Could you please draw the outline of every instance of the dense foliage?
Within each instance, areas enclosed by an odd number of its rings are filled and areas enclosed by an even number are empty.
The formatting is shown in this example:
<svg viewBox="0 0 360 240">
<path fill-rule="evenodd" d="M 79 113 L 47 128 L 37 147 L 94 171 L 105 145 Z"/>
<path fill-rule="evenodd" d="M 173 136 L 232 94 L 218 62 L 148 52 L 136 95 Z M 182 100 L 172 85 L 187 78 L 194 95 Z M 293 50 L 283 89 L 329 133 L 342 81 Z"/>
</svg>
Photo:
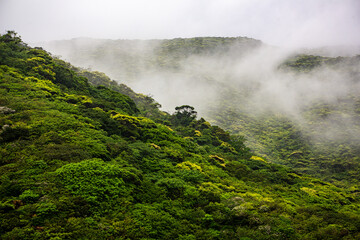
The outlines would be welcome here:
<svg viewBox="0 0 360 240">
<path fill-rule="evenodd" d="M 244 137 L 234 136 L 201 118 L 197 121 L 195 110 L 190 106 L 180 106 L 174 114 L 170 115 L 157 110 L 151 113 L 154 101 L 148 96 L 147 103 L 129 89 L 130 95 L 142 104 L 142 108 L 138 108 L 132 99 L 117 90 L 127 88 L 112 83 L 113 87 L 91 85 L 88 79 L 76 73 L 69 64 L 53 58 L 45 51 L 28 47 L 13 31 L 0 36 L 0 233 L 2 239 L 262 239 L 360 239 L 360 201 L 358 188 L 345 189 L 299 173 L 287 167 L 270 163 L 258 156 L 254 156 L 244 144 Z"/>
</svg>

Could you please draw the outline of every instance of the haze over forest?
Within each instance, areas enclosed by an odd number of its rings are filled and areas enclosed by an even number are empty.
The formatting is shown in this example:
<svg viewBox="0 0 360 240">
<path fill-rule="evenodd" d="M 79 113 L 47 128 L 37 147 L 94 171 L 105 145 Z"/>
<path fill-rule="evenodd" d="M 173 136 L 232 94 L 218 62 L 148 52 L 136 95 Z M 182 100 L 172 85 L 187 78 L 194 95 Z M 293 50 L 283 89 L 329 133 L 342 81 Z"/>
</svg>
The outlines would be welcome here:
<svg viewBox="0 0 360 240">
<path fill-rule="evenodd" d="M 54 0 L 0 0 L 0 239 L 227 239 L 360 239 L 360 0 L 222 0 L 176 1 Z"/>
<path fill-rule="evenodd" d="M 351 0 L 339 1 L 246 1 L 170 1 L 94 1 L 5 1 L 1 1 L 0 16 L 0 29 L 14 29 L 33 46 L 41 46 L 54 55 L 84 69 L 103 72 L 118 83 L 125 84 L 134 90 L 154 98 L 162 110 L 172 113 L 175 107 L 185 104 L 194 106 L 199 114 L 233 133 L 246 136 L 249 146 L 259 154 L 276 162 L 281 161 L 279 156 L 275 157 L 270 147 L 264 147 L 270 141 L 261 142 L 261 133 L 255 133 L 259 129 L 248 123 L 271 116 L 280 116 L 293 124 L 313 147 L 334 141 L 339 145 L 355 144 L 359 139 L 360 133 L 357 116 L 353 114 L 358 109 L 357 94 L 359 89 L 357 56 L 360 52 L 360 23 L 360 2 Z M 313 124 L 314 119 L 309 116 L 309 111 L 320 105 L 333 110 L 321 119 L 321 124 Z M 303 68 L 300 72 L 288 71 L 287 64 L 291 67 Z"/>
<path fill-rule="evenodd" d="M 301 147 L 292 147 L 292 150 L 307 149 L 309 145 L 329 149 L 332 144 L 357 146 L 360 134 L 358 118 L 354 113 L 358 109 L 357 94 L 360 89 L 356 57 L 360 52 L 360 25 L 359 2 L 350 0 L 340 1 L 214 1 L 148 1 L 18 1 L 2 1 L 0 29 L 14 29 L 33 46 L 41 46 L 54 55 L 84 69 L 103 72 L 120 84 L 125 84 L 134 90 L 154 98 L 162 110 L 172 113 L 175 107 L 186 104 L 194 106 L 199 115 L 235 134 L 246 136 L 247 143 L 256 153 L 276 162 L 281 162 L 285 156 L 274 154 L 268 140 L 263 141 L 261 132 L 249 122 L 263 121 L 274 116 L 276 120 L 286 119 L 305 139 Z M 318 105 L 332 110 L 321 120 L 321 124 L 313 124 L 314 118 L 308 115 Z M 289 61 L 296 68 L 303 68 L 300 72 L 288 71 L 286 66 Z M 281 152 L 279 144 L 275 143 L 274 147 Z M 277 131 L 268 133 L 271 139 Z M 20 14 L 12 14 L 15 9 Z M 320 150 L 321 155 L 328 151 Z"/>
</svg>

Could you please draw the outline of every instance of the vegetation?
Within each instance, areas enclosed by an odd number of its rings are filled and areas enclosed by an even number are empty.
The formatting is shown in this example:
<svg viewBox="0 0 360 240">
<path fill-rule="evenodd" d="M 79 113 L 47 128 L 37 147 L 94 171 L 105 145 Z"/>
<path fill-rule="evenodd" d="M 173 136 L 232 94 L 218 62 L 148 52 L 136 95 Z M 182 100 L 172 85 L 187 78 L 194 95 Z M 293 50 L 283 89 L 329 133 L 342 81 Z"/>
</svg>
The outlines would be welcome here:
<svg viewBox="0 0 360 240">
<path fill-rule="evenodd" d="M 129 89 L 109 81 L 110 86 L 98 86 L 88 83 L 92 76 L 82 77 L 67 63 L 53 58 L 45 51 L 28 47 L 13 31 L 0 36 L 0 229 L 1 239 L 261 239 L 360 239 L 360 198 L 358 188 L 342 188 L 321 180 L 300 173 L 290 168 L 268 162 L 266 159 L 256 156 L 245 146 L 243 137 L 231 135 L 219 127 L 213 126 L 203 118 L 196 120 L 196 112 L 192 106 L 180 106 L 172 116 L 157 109 L 157 104 L 150 98 L 135 94 Z M 139 108 L 130 97 L 118 92 L 122 89 L 127 89 L 133 99 L 138 99 Z"/>
<path fill-rule="evenodd" d="M 294 86 L 307 86 L 311 96 L 311 81 L 305 84 L 298 82 L 308 78 L 311 79 L 314 73 L 325 72 L 319 77 L 323 80 L 316 83 L 322 86 L 333 75 L 339 75 L 340 80 L 333 84 L 332 88 L 351 89 L 340 96 L 328 96 L 333 101 L 326 101 L 317 98 L 306 104 L 300 104 L 303 108 L 294 110 L 301 119 L 301 123 L 293 117 L 275 110 L 269 105 L 269 111 L 259 111 L 259 106 L 253 103 L 259 96 L 262 100 L 262 104 L 266 105 L 267 99 L 258 94 L 262 80 L 266 82 L 267 75 L 262 79 L 254 79 L 252 83 L 246 82 L 247 74 L 232 75 L 232 71 L 237 71 L 237 64 L 242 62 L 241 55 L 251 60 L 263 44 L 255 39 L 238 37 L 234 38 L 205 37 L 182 39 L 137 41 L 133 40 L 84 40 L 87 44 L 73 40 L 57 42 L 55 48 L 71 49 L 71 54 L 67 56 L 72 62 L 82 65 L 91 65 L 104 71 L 129 84 L 138 81 L 139 76 L 153 76 L 153 72 L 165 75 L 169 85 L 175 80 L 168 76 L 190 78 L 197 89 L 194 94 L 202 94 L 197 111 L 211 123 L 215 124 L 236 135 L 245 136 L 247 140 L 246 144 L 254 153 L 267 159 L 268 161 L 288 166 L 302 173 L 309 174 L 343 187 L 358 186 L 360 182 L 359 142 L 360 124 L 360 98 L 358 92 L 360 70 L 360 56 L 335 58 L 301 54 L 291 56 L 276 67 L 276 73 L 288 74 L 288 79 L 294 79 L 293 75 L 302 76 L 297 80 L 290 81 L 286 84 Z M 158 110 L 159 104 L 149 96 L 137 94 L 123 84 L 118 85 L 100 73 L 82 69 L 77 71 L 95 85 L 101 84 L 131 97 L 136 103 L 142 115 L 150 118 L 162 124 L 165 114 Z M 189 81 L 180 80 L 174 84 L 188 90 Z M 258 55 L 260 60 L 268 58 L 268 53 Z M 208 64 L 216 62 L 216 72 L 209 69 L 214 65 Z M 244 83 L 239 83 L 238 79 L 245 79 Z M 278 94 L 286 94 L 284 88 Z M 215 93 L 204 91 L 204 87 Z M 234 61 L 234 69 L 229 68 Z M 227 71 L 221 72 L 223 66 Z M 304 99 L 296 99 L 300 102 Z"/>
<path fill-rule="evenodd" d="M 301 121 L 286 114 L 273 111 L 264 111 L 260 113 L 251 112 L 243 106 L 250 108 L 254 105 L 246 99 L 246 95 L 241 90 L 233 89 L 226 89 L 221 100 L 208 109 L 208 117 L 212 123 L 222 126 L 233 134 L 241 134 L 246 137 L 248 146 L 257 154 L 273 162 L 288 166 L 302 173 L 309 174 L 343 187 L 359 186 L 360 181 L 359 142 L 356 136 L 360 129 L 360 121 L 358 107 L 360 99 L 355 86 L 358 81 L 360 61 L 360 56 L 344 58 L 328 58 L 316 56 L 299 55 L 289 59 L 280 66 L 281 70 L 297 74 L 304 74 L 310 78 L 315 71 L 325 65 L 336 71 L 345 72 L 348 79 L 342 81 L 350 86 L 350 91 L 332 101 L 327 101 L 315 99 L 298 111 Z M 242 107 L 237 103 L 245 103 Z"/>
</svg>

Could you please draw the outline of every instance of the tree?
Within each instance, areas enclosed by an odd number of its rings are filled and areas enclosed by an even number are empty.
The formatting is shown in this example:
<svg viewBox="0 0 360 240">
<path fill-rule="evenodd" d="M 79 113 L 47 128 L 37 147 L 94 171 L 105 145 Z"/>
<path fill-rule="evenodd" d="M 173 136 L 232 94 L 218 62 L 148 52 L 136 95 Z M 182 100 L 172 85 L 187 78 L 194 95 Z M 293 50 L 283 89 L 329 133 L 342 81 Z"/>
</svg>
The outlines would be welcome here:
<svg viewBox="0 0 360 240">
<path fill-rule="evenodd" d="M 7 33 L 3 35 L 0 36 L 0 41 L 3 42 L 8 43 L 12 42 L 16 44 L 22 43 L 22 40 L 21 39 L 15 31 L 7 31 Z"/>
<path fill-rule="evenodd" d="M 23 56 L 23 52 L 26 48 L 26 44 L 22 42 L 21 38 L 18 36 L 16 32 L 12 31 L 8 31 L 7 33 L 2 35 L 0 33 L 0 65 L 4 65 L 13 66 L 18 62 L 18 58 Z"/>
<path fill-rule="evenodd" d="M 175 108 L 176 112 L 173 115 L 173 122 L 177 125 L 182 125 L 187 126 L 197 117 L 197 113 L 194 109 L 194 107 L 187 105 L 183 105 Z"/>
</svg>

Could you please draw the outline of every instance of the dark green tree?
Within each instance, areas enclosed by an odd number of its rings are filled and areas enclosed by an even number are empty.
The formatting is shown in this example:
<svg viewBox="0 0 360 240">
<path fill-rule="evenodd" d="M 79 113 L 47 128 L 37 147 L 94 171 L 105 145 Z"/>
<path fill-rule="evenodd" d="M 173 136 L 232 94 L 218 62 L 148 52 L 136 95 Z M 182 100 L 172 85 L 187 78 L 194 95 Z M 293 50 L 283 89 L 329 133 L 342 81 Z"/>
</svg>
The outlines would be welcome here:
<svg viewBox="0 0 360 240">
<path fill-rule="evenodd" d="M 175 108 L 176 111 L 175 112 L 173 115 L 173 121 L 175 125 L 179 125 L 188 126 L 192 121 L 196 119 L 197 115 L 197 113 L 194 109 L 194 107 L 187 105 L 183 105 Z"/>
</svg>

